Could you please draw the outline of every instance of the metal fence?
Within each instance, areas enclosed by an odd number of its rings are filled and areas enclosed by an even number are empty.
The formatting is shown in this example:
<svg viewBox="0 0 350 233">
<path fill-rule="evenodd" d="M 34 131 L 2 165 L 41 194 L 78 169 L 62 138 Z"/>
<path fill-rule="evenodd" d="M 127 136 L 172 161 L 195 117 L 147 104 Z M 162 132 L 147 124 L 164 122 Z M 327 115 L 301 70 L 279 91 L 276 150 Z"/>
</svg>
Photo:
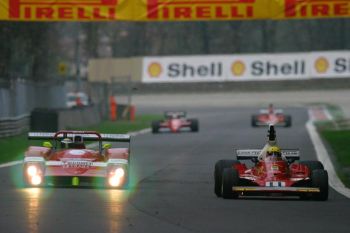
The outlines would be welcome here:
<svg viewBox="0 0 350 233">
<path fill-rule="evenodd" d="M 0 84 L 0 137 L 16 135 L 29 129 L 30 119 L 30 115 L 33 110 L 37 108 L 46 109 L 56 109 L 62 112 L 68 111 L 68 109 L 64 110 L 66 107 L 66 93 L 76 91 L 76 80 L 71 80 L 53 81 L 45 83 L 35 83 L 19 79 L 6 82 L 2 81 Z M 108 114 L 108 93 L 110 92 L 107 84 L 103 83 L 90 85 L 86 81 L 81 84 L 81 91 L 85 92 L 92 98 L 94 106 L 94 114 L 86 114 L 91 115 L 90 118 L 82 117 L 81 116 L 82 124 L 97 123 Z M 76 113 L 66 115 L 66 122 L 71 122 L 70 117 L 74 117 Z"/>
<path fill-rule="evenodd" d="M 0 88 L 0 119 L 7 118 L 16 117 L 28 114 L 35 108 L 39 107 L 42 108 L 61 108 L 65 107 L 65 98 L 66 88 L 64 83 L 62 82 L 38 84 L 31 82 L 27 82 L 19 79 L 19 80 L 10 81 L 6 86 Z"/>
<path fill-rule="evenodd" d="M 4 118 L 0 119 L 0 138 L 2 137 L 6 137 L 10 136 L 17 135 L 29 129 L 29 125 L 30 117 L 29 115 L 24 115 L 20 116 L 11 118 Z"/>
</svg>

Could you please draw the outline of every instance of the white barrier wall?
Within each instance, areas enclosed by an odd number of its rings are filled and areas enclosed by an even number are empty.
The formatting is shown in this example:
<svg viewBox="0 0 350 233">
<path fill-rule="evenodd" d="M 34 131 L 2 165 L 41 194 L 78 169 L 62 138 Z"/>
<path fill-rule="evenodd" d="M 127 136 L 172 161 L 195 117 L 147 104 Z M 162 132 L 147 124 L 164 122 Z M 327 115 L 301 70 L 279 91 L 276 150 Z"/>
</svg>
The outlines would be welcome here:
<svg viewBox="0 0 350 233">
<path fill-rule="evenodd" d="M 318 78 L 345 78 L 350 77 L 350 51 L 328 51 L 326 52 L 292 53 L 274 54 L 227 55 L 191 56 L 153 57 L 145 57 L 143 60 L 142 82 L 147 83 L 170 82 L 202 82 L 233 81 L 266 80 L 294 80 Z"/>
</svg>

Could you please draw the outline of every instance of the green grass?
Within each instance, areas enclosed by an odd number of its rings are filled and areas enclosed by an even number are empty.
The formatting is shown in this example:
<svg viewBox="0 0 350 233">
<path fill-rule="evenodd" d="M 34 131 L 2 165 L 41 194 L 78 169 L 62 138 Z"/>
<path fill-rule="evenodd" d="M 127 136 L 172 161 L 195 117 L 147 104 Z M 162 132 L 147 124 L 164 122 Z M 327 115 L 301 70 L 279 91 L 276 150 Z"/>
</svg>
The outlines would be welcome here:
<svg viewBox="0 0 350 233">
<path fill-rule="evenodd" d="M 327 141 L 330 146 L 333 153 L 336 159 L 336 166 L 338 175 L 347 187 L 350 187 L 350 134 L 350 130 L 323 130 L 322 129 L 321 134 L 326 141 Z"/>
<path fill-rule="evenodd" d="M 337 161 L 343 165 L 344 166 L 350 166 L 350 130 L 325 130 L 321 132 L 323 137 L 325 138 L 331 147 L 333 151 L 336 155 Z"/>
<path fill-rule="evenodd" d="M 0 149 L 1 147 L 0 163 L 23 159 L 23 155 L 26 148 L 28 147 L 29 143 L 27 139 L 26 134 L 22 134 L 24 135 L 9 137 L 0 139 Z"/>
<path fill-rule="evenodd" d="M 121 134 L 126 133 L 131 131 L 135 131 L 150 127 L 152 121 L 161 119 L 161 115 L 141 115 L 136 117 L 135 121 L 131 122 L 129 121 L 117 121 L 113 122 L 109 121 L 105 121 L 100 124 L 94 126 L 81 128 L 74 128 L 74 130 L 93 130 L 97 131 L 101 133 L 112 133 Z M 29 145 L 39 145 L 43 142 L 35 141 L 27 141 L 27 133 L 21 135 L 17 136 L 10 137 L 4 138 L 0 138 L 0 164 L 11 161 L 24 159 L 23 156 L 25 151 Z"/>
</svg>

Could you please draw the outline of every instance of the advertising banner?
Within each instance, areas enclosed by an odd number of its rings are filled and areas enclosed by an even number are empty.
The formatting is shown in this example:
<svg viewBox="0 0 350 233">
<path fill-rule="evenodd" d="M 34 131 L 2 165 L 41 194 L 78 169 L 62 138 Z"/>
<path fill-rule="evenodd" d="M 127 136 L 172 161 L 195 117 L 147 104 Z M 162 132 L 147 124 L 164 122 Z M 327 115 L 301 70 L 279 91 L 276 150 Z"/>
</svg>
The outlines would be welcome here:
<svg viewBox="0 0 350 233">
<path fill-rule="evenodd" d="M 269 12 L 273 9 L 270 5 L 274 6 L 273 1 L 269 0 L 209 0 L 205 1 L 201 0 L 147 0 L 147 16 L 146 20 L 168 20 L 172 21 L 193 20 L 242 20 L 261 19 L 265 19 L 269 17 Z"/>
<path fill-rule="evenodd" d="M 131 20 L 132 10 L 128 5 L 131 3 L 127 0 L 1 0 L 0 11 L 0 20 L 29 21 L 103 21 L 126 20 Z"/>
<path fill-rule="evenodd" d="M 350 17 L 350 0 L 1 0 L 0 7 L 0 20 L 27 21 L 114 21 L 118 20 L 137 21 L 190 21 L 249 20 L 272 19 L 278 20 L 287 19 L 341 18 L 344 17 Z"/>
<path fill-rule="evenodd" d="M 143 63 L 143 82 L 196 82 L 225 81 L 226 76 L 223 62 L 224 58 L 220 56 L 178 56 L 180 57 L 174 56 L 176 57 L 148 57 L 144 58 Z"/>
<path fill-rule="evenodd" d="M 191 56 L 155 57 L 145 57 L 143 61 L 142 82 L 147 83 L 186 82 L 215 82 L 234 81 L 297 80 L 317 78 L 339 78 L 346 77 L 350 78 L 350 51 L 332 51 L 328 52 L 293 53 L 279 54 L 257 54 L 243 55 Z"/>
<path fill-rule="evenodd" d="M 333 77 L 344 78 L 350 78 L 350 51 L 336 51 L 334 52 L 315 52 L 311 54 L 310 59 L 310 67 L 311 77 L 318 78 L 326 78 Z"/>
<path fill-rule="evenodd" d="M 281 19 L 305 19 L 328 18 L 339 18 L 350 17 L 350 0 L 274 0 L 280 5 L 280 9 L 284 9 L 281 11 L 270 12 L 270 18 Z"/>
</svg>

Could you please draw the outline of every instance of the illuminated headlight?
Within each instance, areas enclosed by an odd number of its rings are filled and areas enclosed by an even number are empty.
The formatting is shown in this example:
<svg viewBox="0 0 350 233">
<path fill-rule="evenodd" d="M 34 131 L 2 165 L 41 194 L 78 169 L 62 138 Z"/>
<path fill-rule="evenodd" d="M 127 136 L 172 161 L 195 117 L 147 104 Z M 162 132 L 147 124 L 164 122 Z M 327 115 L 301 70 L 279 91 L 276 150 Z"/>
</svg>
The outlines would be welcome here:
<svg viewBox="0 0 350 233">
<path fill-rule="evenodd" d="M 36 176 L 32 176 L 30 182 L 31 180 L 31 184 L 34 185 L 40 185 L 42 182 L 42 177 L 39 175 L 34 175 Z"/>
<path fill-rule="evenodd" d="M 124 177 L 125 173 L 124 169 L 122 168 L 117 168 L 115 171 L 115 176 L 120 177 Z"/>
<path fill-rule="evenodd" d="M 38 171 L 37 167 L 35 165 L 31 165 L 27 167 L 27 174 L 32 177 L 33 176 L 37 175 Z"/>
<path fill-rule="evenodd" d="M 110 186 L 114 187 L 118 187 L 119 186 L 123 183 L 125 174 L 125 170 L 123 168 L 119 167 L 114 170 L 111 171 L 109 175 L 108 181 Z"/>
<path fill-rule="evenodd" d="M 28 177 L 28 181 L 29 181 L 31 185 L 40 185 L 42 182 L 42 174 L 41 170 L 38 165 L 37 165 L 32 164 L 27 166 L 26 171 Z"/>
</svg>

